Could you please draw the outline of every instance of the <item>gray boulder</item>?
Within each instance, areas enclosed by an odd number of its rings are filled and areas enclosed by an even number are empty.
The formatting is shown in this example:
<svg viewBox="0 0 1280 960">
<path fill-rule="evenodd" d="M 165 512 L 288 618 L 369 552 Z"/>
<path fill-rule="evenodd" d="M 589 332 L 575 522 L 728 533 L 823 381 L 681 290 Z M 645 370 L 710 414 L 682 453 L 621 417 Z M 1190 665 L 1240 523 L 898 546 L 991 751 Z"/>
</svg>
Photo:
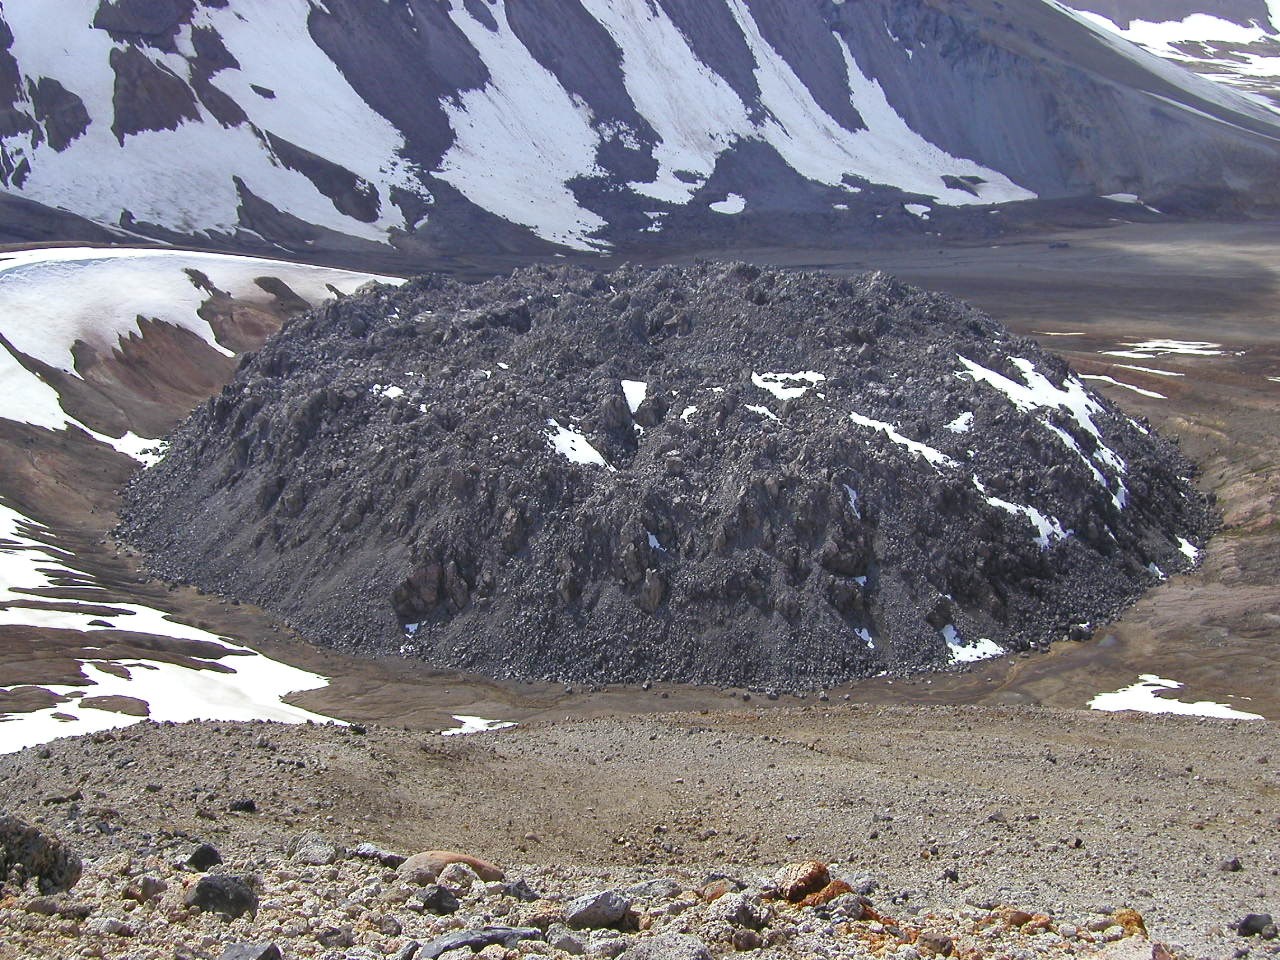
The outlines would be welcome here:
<svg viewBox="0 0 1280 960">
<path fill-rule="evenodd" d="M 227 875 L 203 875 L 196 885 L 189 890 L 183 901 L 189 907 L 197 907 L 207 912 L 215 913 L 228 920 L 234 920 L 248 913 L 256 913 L 258 898 L 251 886 L 243 878 Z"/>
<path fill-rule="evenodd" d="M 567 925 L 576 929 L 609 927 L 619 922 L 625 915 L 630 906 L 630 901 L 622 894 L 615 890 L 607 890 L 582 896 L 570 902 L 565 908 L 565 921 Z"/>
</svg>

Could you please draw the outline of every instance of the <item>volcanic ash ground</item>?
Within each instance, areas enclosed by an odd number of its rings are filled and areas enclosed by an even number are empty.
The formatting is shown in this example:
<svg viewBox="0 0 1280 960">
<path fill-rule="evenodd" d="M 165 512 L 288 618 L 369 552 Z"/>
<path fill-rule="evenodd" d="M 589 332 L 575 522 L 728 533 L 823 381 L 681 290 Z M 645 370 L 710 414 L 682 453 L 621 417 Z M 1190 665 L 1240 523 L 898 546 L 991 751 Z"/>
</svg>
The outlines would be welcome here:
<svg viewBox="0 0 1280 960">
<path fill-rule="evenodd" d="M 1091 631 L 1165 576 L 1192 566 L 1213 521 L 1180 451 L 1085 387 L 1063 362 L 964 304 L 875 274 L 845 279 L 735 265 L 701 265 L 686 269 L 624 267 L 610 274 L 536 267 L 476 286 L 428 276 L 396 289 L 378 287 L 320 308 L 288 325 L 176 432 L 165 460 L 138 475 L 127 492 L 122 532 L 147 552 L 153 573 L 265 605 L 314 642 L 369 653 L 394 652 L 492 676 L 618 682 L 665 679 L 747 685 L 818 686 L 853 677 L 942 668 Z"/>
</svg>

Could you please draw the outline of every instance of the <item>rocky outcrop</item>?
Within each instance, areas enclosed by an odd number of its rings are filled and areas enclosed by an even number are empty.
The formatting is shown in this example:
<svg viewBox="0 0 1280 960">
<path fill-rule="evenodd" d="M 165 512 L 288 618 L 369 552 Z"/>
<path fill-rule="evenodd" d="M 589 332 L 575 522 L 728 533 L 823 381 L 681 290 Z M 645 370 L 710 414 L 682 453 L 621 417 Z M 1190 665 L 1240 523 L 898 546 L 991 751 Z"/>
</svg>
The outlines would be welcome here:
<svg viewBox="0 0 1280 960">
<path fill-rule="evenodd" d="M 9 814 L 0 814 L 0 882 L 22 887 L 28 880 L 34 880 L 42 893 L 56 893 L 68 890 L 75 885 L 82 873 L 81 858 L 61 841 L 35 826 Z"/>
<path fill-rule="evenodd" d="M 137 477 L 127 492 L 123 532 L 147 551 L 152 571 L 272 607 L 311 639 L 362 651 L 391 651 L 489 675 L 635 681 L 656 678 L 759 684 L 823 684 L 845 677 L 928 668 L 1084 635 L 1167 573 L 1188 567 L 1212 522 L 1188 477 L 1193 467 L 1170 445 L 1085 388 L 1063 363 L 964 305 L 875 275 L 841 279 L 727 264 L 651 272 L 625 267 L 610 274 L 537 268 L 474 287 L 431 277 L 341 301 L 288 326 L 175 434 L 166 460 Z"/>
</svg>

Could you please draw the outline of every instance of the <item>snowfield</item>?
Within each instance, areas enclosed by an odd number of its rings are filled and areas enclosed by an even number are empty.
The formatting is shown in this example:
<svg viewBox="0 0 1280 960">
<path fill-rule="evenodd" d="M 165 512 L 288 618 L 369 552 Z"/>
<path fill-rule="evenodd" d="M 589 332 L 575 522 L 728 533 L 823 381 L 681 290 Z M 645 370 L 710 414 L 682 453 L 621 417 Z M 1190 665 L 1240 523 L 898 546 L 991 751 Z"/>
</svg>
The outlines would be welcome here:
<svg viewBox="0 0 1280 960">
<path fill-rule="evenodd" d="M 0 255 L 0 331 L 4 349 L 0 351 L 0 416 L 57 431 L 74 425 L 137 459 L 143 459 L 142 449 L 155 443 L 129 434 L 114 439 L 94 432 L 66 415 L 53 388 L 18 359 L 22 356 L 75 376 L 72 348 L 81 341 L 107 356 L 124 340 L 141 335 L 139 317 L 161 321 L 189 331 L 226 356 L 232 352 L 218 342 L 211 326 L 198 312 L 210 293 L 200 285 L 206 280 L 210 286 L 239 299 L 267 303 L 274 299 L 255 281 L 266 276 L 280 280 L 304 300 L 316 304 L 339 293 L 349 294 L 368 282 L 402 283 L 396 278 L 256 258 L 163 249 L 58 247 Z"/>
<path fill-rule="evenodd" d="M 19 625 L 93 633 L 111 629 L 198 642 L 205 648 L 192 666 L 138 658 L 120 660 L 84 658 L 79 661 L 85 684 L 40 686 L 61 700 L 53 706 L 28 713 L 0 714 L 0 754 L 57 738 L 128 726 L 143 719 L 82 703 L 85 699 L 110 696 L 130 697 L 147 703 L 151 720 L 164 721 L 267 719 L 285 722 L 328 721 L 326 717 L 284 703 L 282 698 L 290 693 L 326 686 L 327 678 L 278 662 L 209 632 L 171 620 L 160 610 L 135 604 L 114 602 L 108 589 L 67 564 L 72 560 L 46 543 L 50 531 L 0 503 L 0 625 Z M 86 602 L 50 599 L 49 589 L 71 581 Z M 0 691 L 13 691 L 15 686 L 0 686 Z"/>
</svg>

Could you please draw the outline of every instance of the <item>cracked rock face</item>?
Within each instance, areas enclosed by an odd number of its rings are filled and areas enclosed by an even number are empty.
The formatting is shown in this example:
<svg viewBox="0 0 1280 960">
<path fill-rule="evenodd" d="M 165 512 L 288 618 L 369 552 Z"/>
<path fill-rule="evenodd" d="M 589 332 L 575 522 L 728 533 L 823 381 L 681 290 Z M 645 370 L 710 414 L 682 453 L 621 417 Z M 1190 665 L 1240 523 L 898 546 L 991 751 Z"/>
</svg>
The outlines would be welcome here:
<svg viewBox="0 0 1280 960">
<path fill-rule="evenodd" d="M 658 679 L 739 684 L 819 685 L 859 676 L 935 669 L 1090 631 L 1166 575 L 1192 565 L 1213 520 L 1187 477 L 1193 468 L 1175 448 L 1086 388 L 1061 361 L 964 304 L 874 274 L 845 279 L 729 264 L 651 271 L 625 266 L 610 274 L 541 266 L 474 286 L 431 276 L 347 298 L 297 319 L 243 364 L 234 381 L 176 431 L 167 457 L 130 485 L 122 532 L 146 551 L 153 573 L 256 602 L 281 614 L 309 640 L 360 652 L 394 652 L 492 676 L 618 682 Z"/>
</svg>

